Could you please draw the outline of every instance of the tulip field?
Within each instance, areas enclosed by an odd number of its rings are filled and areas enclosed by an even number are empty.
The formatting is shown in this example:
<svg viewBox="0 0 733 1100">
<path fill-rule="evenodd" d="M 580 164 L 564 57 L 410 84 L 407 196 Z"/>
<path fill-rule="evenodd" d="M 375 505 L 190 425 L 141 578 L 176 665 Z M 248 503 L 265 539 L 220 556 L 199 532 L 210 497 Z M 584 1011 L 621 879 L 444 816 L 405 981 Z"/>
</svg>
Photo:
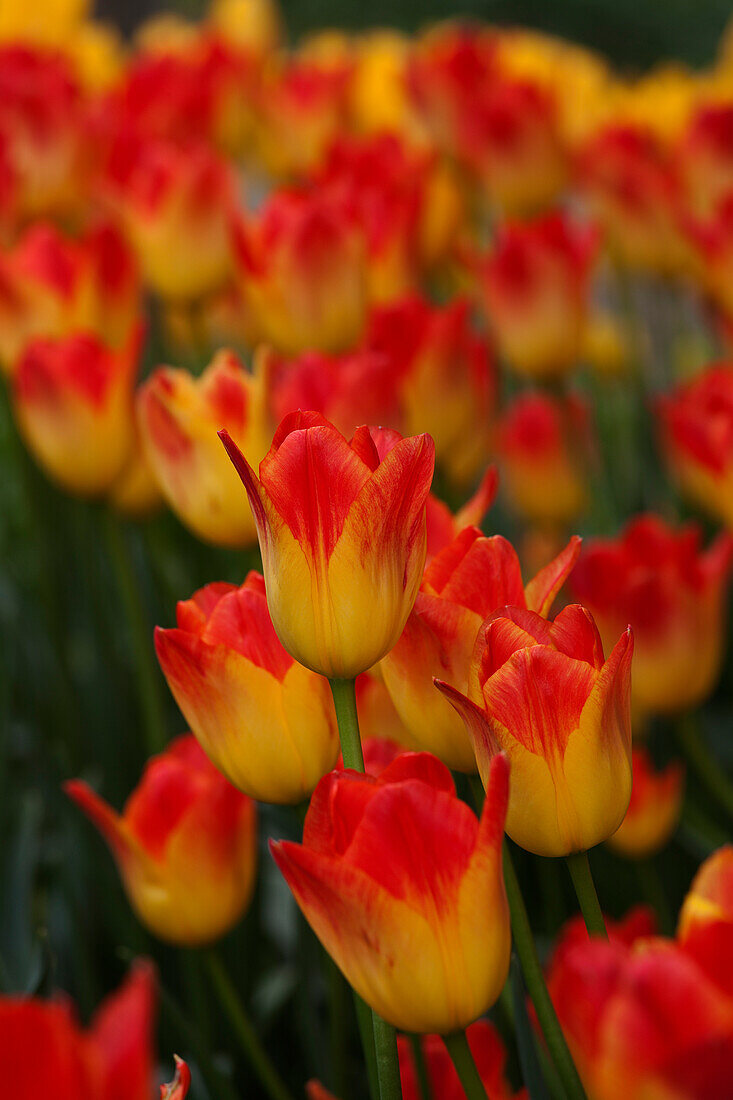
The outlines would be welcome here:
<svg viewBox="0 0 733 1100">
<path fill-rule="evenodd" d="M 153 15 L 126 38 L 80 0 L 0 0 L 0 1047 L 0 1097 L 22 1100 L 733 1100 L 733 20 L 698 68 L 675 58 L 631 72 L 567 36 L 458 18 L 414 28 L 293 32 L 273 0 L 211 0 L 202 15 Z"/>
</svg>

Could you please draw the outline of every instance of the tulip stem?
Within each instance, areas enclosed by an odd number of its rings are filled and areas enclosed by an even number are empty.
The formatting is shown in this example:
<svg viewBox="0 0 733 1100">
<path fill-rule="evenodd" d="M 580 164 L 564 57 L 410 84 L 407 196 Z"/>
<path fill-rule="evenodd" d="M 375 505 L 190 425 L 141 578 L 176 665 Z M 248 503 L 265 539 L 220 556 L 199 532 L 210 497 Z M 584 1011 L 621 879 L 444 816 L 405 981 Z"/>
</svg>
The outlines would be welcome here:
<svg viewBox="0 0 733 1100">
<path fill-rule="evenodd" d="M 535 1043 L 535 1039 L 527 1013 L 526 992 L 519 962 L 515 950 L 511 958 L 509 981 L 513 1010 L 514 1027 L 522 1076 L 528 1092 L 529 1100 L 549 1100 L 549 1096 L 545 1083 Z"/>
<path fill-rule="evenodd" d="M 678 743 L 689 766 L 708 793 L 733 817 L 733 784 L 726 775 L 720 763 L 714 759 L 707 746 L 698 721 L 692 715 L 688 714 L 681 717 L 676 724 L 676 732 Z"/>
<path fill-rule="evenodd" d="M 587 930 L 590 935 L 608 938 L 607 930 L 590 868 L 587 851 L 567 855 L 566 861 Z"/>
<path fill-rule="evenodd" d="M 357 1013 L 364 1052 L 371 1084 L 372 1078 L 372 1057 L 376 1065 L 381 1100 L 401 1100 L 402 1094 L 401 1089 L 395 1029 L 374 1012 L 372 1012 L 372 1028 L 365 1026 L 367 1007 L 355 992 Z M 330 679 L 337 719 L 344 766 L 364 773 L 365 769 L 359 728 L 355 688 L 355 679 Z"/>
<path fill-rule="evenodd" d="M 503 862 L 505 885 L 510 912 L 514 947 L 520 962 L 526 986 L 532 1000 L 549 1051 L 569 1100 L 586 1100 L 586 1094 L 569 1050 L 546 985 L 531 929 L 527 912 L 513 865 L 509 845 L 505 842 L 503 852 Z"/>
<path fill-rule="evenodd" d="M 292 1100 L 291 1095 L 268 1056 L 220 958 L 212 949 L 205 953 L 206 965 L 212 985 L 219 999 L 221 1006 L 229 1021 L 243 1051 L 270 1100 Z"/>
<path fill-rule="evenodd" d="M 363 773 L 365 769 L 358 722 L 355 689 L 355 680 L 329 679 L 334 701 L 344 764 L 345 768 L 353 769 Z"/>
<path fill-rule="evenodd" d="M 380 1086 L 376 1052 L 373 1019 L 372 1011 L 360 995 L 353 990 L 353 995 L 359 1032 L 367 1070 L 367 1077 L 370 1100 L 380 1100 Z"/>
<path fill-rule="evenodd" d="M 489 1100 L 486 1091 L 477 1068 L 466 1037 L 465 1031 L 460 1030 L 442 1038 L 456 1070 L 467 1100 Z"/>
<path fill-rule="evenodd" d="M 410 1034 L 409 1038 L 413 1055 L 413 1059 L 420 1100 L 433 1100 L 432 1095 L 432 1091 L 422 1044 L 422 1039 L 420 1035 L 416 1034 Z"/>
</svg>

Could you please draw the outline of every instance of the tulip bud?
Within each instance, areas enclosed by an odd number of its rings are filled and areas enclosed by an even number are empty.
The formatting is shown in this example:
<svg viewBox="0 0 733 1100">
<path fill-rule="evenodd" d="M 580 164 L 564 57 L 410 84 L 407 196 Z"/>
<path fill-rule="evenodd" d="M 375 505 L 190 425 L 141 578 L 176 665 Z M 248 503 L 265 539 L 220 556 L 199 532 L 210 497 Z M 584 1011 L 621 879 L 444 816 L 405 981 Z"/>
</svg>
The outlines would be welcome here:
<svg viewBox="0 0 733 1100">
<path fill-rule="evenodd" d="M 501 756 L 494 761 L 480 823 L 466 804 L 457 798 L 449 771 L 429 754 L 402 754 L 376 778 L 352 772 L 329 773 L 316 788 L 306 818 L 302 845 L 287 842 L 271 843 L 272 853 L 312 928 L 354 988 L 375 1011 L 393 1025 L 406 1031 L 448 1033 L 466 1026 L 495 1002 L 507 976 L 511 936 L 501 868 L 501 844 L 508 786 L 508 767 Z M 477 923 L 477 912 L 486 918 Z"/>
<path fill-rule="evenodd" d="M 658 409 L 667 456 L 673 472 L 685 493 L 714 516 L 720 518 L 729 529 L 733 529 L 733 372 L 727 363 L 710 367 L 659 401 Z"/>
<path fill-rule="evenodd" d="M 254 884 L 256 852 L 255 804 L 229 784 L 209 762 L 191 735 L 175 739 L 164 753 L 149 761 L 140 783 L 120 816 L 80 779 L 65 783 L 66 793 L 84 810 L 105 838 L 116 860 L 128 898 L 139 919 L 158 937 L 173 944 L 192 946 L 208 943 L 225 934 L 242 916 L 249 904 Z"/>
<path fill-rule="evenodd" d="M 486 784 L 493 755 L 505 751 L 512 766 L 512 782 L 506 832 L 517 844 L 538 855 L 561 856 L 588 849 L 611 836 L 620 825 L 628 807 L 631 790 L 630 674 L 633 639 L 629 628 L 604 663 L 602 643 L 590 613 L 578 605 L 570 605 L 551 622 L 532 611 L 509 606 L 489 617 L 479 631 L 469 674 L 468 697 L 445 683 L 436 684 L 458 711 L 473 742 L 479 773 Z"/>
<path fill-rule="evenodd" d="M 576 366 L 581 352 L 589 311 L 590 271 L 597 247 L 597 234 L 590 228 L 573 224 L 564 215 L 553 213 L 529 223 L 508 223 L 500 228 L 495 245 L 480 270 L 480 287 L 489 325 L 507 365 L 519 374 L 542 379 L 557 377 Z"/>
<path fill-rule="evenodd" d="M 644 748 L 634 748 L 632 755 L 633 785 L 628 809 L 620 827 L 608 840 L 609 848 L 628 858 L 644 859 L 654 854 L 666 846 L 677 826 L 681 810 L 684 781 L 684 769 L 679 763 L 673 762 L 660 772 L 655 771 L 649 753 Z"/>
<path fill-rule="evenodd" d="M 252 572 L 241 587 L 211 583 L 177 607 L 178 629 L 156 629 L 156 648 L 163 672 L 187 722 L 212 762 L 236 786 L 256 800 L 273 803 L 299 803 L 309 795 L 318 781 L 335 763 L 339 745 L 337 725 L 329 688 L 324 679 L 295 662 L 282 647 L 271 624 L 262 576 Z"/>
<path fill-rule="evenodd" d="M 269 609 L 276 632 L 286 650 L 302 664 L 330 678 L 349 679 L 373 666 L 395 644 L 404 626 L 419 586 L 426 553 L 425 504 L 433 472 L 434 448 L 429 435 L 401 439 L 358 428 L 350 443 L 318 413 L 297 413 L 285 418 L 276 432 L 271 449 L 260 464 L 259 479 L 226 431 L 220 434 L 246 490 L 258 529 Z"/>
<path fill-rule="evenodd" d="M 509 542 L 500 536 L 484 537 L 477 527 L 467 527 L 428 564 L 414 606 L 400 639 L 378 666 L 395 707 L 415 746 L 431 751 L 453 769 L 473 773 L 476 769 L 474 746 L 461 719 L 447 700 L 436 698 L 433 678 L 447 681 L 456 691 L 467 692 L 470 666 L 477 634 L 486 616 L 510 603 L 547 614 L 557 593 L 576 561 L 581 542 L 577 538 L 524 589 L 518 557 Z"/>
<path fill-rule="evenodd" d="M 131 451 L 134 435 L 132 394 L 141 334 L 137 331 L 130 334 L 126 346 L 118 352 L 109 349 L 92 335 L 78 334 L 56 339 L 37 338 L 28 344 L 18 363 L 13 383 L 14 408 L 19 429 L 28 447 L 49 476 L 70 492 L 86 496 L 104 493 L 118 477 Z"/>
<path fill-rule="evenodd" d="M 221 448 L 216 432 L 224 426 L 251 460 L 256 462 L 267 450 L 270 429 L 267 411 L 267 375 L 265 358 L 258 359 L 251 375 L 233 352 L 221 350 L 198 378 L 184 370 L 160 366 L 141 386 L 137 398 L 138 423 L 145 456 L 167 501 L 184 524 L 198 537 L 218 545 L 247 547 L 255 542 L 256 534 L 251 512 L 242 495 L 238 479 Z"/>
<path fill-rule="evenodd" d="M 706 552 L 700 551 L 700 530 L 693 525 L 675 530 L 656 516 L 648 515 L 632 520 L 616 540 L 596 540 L 589 544 L 572 578 L 573 592 L 594 617 L 606 647 L 629 622 L 634 630 L 635 650 L 632 702 L 642 713 L 676 713 L 694 708 L 710 694 L 718 677 L 724 653 L 725 594 L 733 556 L 733 537 L 722 534 Z"/>
<path fill-rule="evenodd" d="M 364 324 L 366 305 L 366 274 L 363 236 L 355 218 L 340 203 L 316 191 L 292 191 L 276 192 L 237 237 L 239 270 L 246 306 L 258 326 L 259 338 L 288 355 L 314 349 L 333 353 L 352 346 L 359 340 Z"/>
</svg>

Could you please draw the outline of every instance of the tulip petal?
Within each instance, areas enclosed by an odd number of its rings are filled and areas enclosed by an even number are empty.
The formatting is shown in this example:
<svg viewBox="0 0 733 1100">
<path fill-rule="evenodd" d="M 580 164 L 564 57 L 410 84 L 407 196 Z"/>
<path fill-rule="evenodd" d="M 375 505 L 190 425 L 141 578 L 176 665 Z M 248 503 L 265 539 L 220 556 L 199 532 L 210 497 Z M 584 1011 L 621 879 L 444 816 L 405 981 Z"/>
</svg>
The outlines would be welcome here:
<svg viewBox="0 0 733 1100">
<path fill-rule="evenodd" d="M 156 973 L 154 965 L 149 960 L 138 960 L 122 986 L 105 1000 L 95 1016 L 91 1027 L 90 1038 L 101 1057 L 104 1086 L 101 1093 L 106 1100 L 149 1100 L 154 1064 L 151 1037 L 154 1031 L 156 1000 Z"/>
<path fill-rule="evenodd" d="M 524 602 L 524 591 L 519 562 L 516 552 L 509 542 L 501 536 L 484 537 L 478 528 L 465 528 L 451 545 L 437 555 L 425 570 L 424 585 L 444 599 L 470 609 L 483 619 L 498 608 L 515 604 L 521 606 Z"/>
<path fill-rule="evenodd" d="M 547 616 L 557 595 L 577 562 L 580 551 L 582 540 L 577 536 L 573 536 L 567 545 L 556 558 L 541 570 L 527 585 L 525 589 L 526 604 L 529 609 L 537 612 L 543 616 Z"/>
<path fill-rule="evenodd" d="M 577 603 L 566 607 L 557 615 L 550 628 L 551 641 L 557 650 L 574 659 L 584 661 L 596 669 L 602 669 L 604 662 L 602 642 L 593 618 L 585 608 Z"/>
</svg>

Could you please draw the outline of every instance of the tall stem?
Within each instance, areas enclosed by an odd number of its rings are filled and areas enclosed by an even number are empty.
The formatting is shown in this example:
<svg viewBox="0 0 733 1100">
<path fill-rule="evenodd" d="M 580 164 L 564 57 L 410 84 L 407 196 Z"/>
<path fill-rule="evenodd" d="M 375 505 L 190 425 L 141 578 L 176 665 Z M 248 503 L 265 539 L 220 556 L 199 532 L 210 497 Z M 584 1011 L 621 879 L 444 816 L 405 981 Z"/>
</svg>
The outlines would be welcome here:
<svg viewBox="0 0 733 1100">
<path fill-rule="evenodd" d="M 433 1100 L 432 1095 L 432 1090 L 425 1057 L 422 1045 L 421 1036 L 417 1034 L 411 1034 L 409 1037 L 412 1050 L 414 1065 L 420 1100 Z"/>
<path fill-rule="evenodd" d="M 587 852 L 580 852 L 567 856 L 566 861 L 573 883 L 585 924 L 589 934 L 606 938 L 608 935 L 589 864 Z"/>
<path fill-rule="evenodd" d="M 289 1092 L 266 1052 L 248 1015 L 219 957 L 213 950 L 209 950 L 205 956 L 207 969 L 214 989 L 243 1051 L 270 1100 L 292 1100 Z"/>
<path fill-rule="evenodd" d="M 359 1032 L 367 1070 L 367 1078 L 370 1100 L 380 1100 L 380 1085 L 376 1051 L 373 1018 L 373 1012 L 359 994 L 353 991 L 353 995 Z"/>
<path fill-rule="evenodd" d="M 373 1050 L 368 1035 L 369 1030 L 365 1025 L 365 1011 L 367 1007 L 355 993 L 355 1001 L 368 1073 L 371 1069 L 371 1059 L 375 1059 L 381 1100 L 402 1100 L 396 1040 L 394 1028 L 372 1011 L 372 1024 Z M 335 706 L 344 766 L 363 773 L 365 769 L 359 729 L 354 679 L 347 680 L 331 679 L 330 684 Z"/>
<path fill-rule="evenodd" d="M 457 1031 L 442 1038 L 456 1070 L 466 1096 L 467 1100 L 489 1100 L 474 1060 L 464 1031 Z"/>
<path fill-rule="evenodd" d="M 535 1044 L 535 1039 L 527 1012 L 525 988 L 517 955 L 513 951 L 510 969 L 509 982 L 513 1006 L 513 1013 L 518 1052 L 523 1079 L 529 1095 L 529 1100 L 549 1100 Z"/>
<path fill-rule="evenodd" d="M 728 814 L 733 818 L 733 783 L 726 775 L 720 763 L 714 759 L 707 746 L 699 724 L 693 716 L 688 714 L 681 717 L 676 724 L 676 734 L 679 745 L 689 766 L 705 789 Z"/>
<path fill-rule="evenodd" d="M 525 983 L 533 1003 L 549 1051 L 569 1100 L 586 1100 L 586 1094 L 566 1042 L 547 988 L 535 945 L 527 912 L 513 865 L 509 845 L 505 842 L 503 854 L 504 877 L 510 913 L 514 946 L 520 961 Z"/>
</svg>

